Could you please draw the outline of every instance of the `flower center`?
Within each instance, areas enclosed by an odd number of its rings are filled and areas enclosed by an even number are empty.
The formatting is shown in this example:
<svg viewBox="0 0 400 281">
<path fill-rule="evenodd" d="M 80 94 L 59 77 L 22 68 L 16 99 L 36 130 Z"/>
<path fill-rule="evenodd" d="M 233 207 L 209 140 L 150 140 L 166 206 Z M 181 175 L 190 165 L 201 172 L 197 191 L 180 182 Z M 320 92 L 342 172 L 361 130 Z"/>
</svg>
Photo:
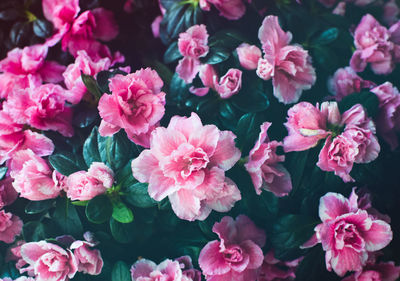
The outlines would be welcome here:
<svg viewBox="0 0 400 281">
<path fill-rule="evenodd" d="M 238 246 L 232 246 L 224 251 L 223 256 L 224 254 L 224 259 L 229 262 L 235 263 L 240 262 L 243 260 L 243 256 L 242 249 Z"/>
</svg>

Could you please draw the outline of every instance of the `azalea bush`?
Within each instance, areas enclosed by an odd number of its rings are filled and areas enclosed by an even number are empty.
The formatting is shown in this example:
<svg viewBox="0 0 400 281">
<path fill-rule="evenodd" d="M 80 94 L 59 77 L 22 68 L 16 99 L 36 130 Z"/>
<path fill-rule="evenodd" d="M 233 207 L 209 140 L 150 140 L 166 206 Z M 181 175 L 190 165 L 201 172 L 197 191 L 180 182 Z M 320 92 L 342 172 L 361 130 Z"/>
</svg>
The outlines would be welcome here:
<svg viewBox="0 0 400 281">
<path fill-rule="evenodd" d="M 266 281 L 293 280 L 394 281 L 400 278 L 399 145 L 400 119 L 400 20 L 399 2 L 392 0 L 276 0 L 1 0 L 0 8 L 0 281 L 39 281 L 94 280 L 133 281 Z"/>
</svg>

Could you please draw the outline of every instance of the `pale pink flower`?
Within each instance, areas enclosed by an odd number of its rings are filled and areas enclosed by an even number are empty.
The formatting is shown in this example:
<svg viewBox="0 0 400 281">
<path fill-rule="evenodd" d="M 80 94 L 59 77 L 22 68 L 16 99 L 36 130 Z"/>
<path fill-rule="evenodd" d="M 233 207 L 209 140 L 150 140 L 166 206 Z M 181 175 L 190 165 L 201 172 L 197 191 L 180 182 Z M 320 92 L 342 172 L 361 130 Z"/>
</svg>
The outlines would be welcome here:
<svg viewBox="0 0 400 281">
<path fill-rule="evenodd" d="M 303 257 L 301 257 L 291 261 L 281 261 L 275 258 L 274 254 L 274 250 L 270 250 L 265 256 L 260 272 L 258 276 L 257 281 L 287 281 L 294 280 L 296 276 L 295 277 L 295 272 L 297 268 Z"/>
<path fill-rule="evenodd" d="M 2 241 L 6 243 L 10 243 L 14 242 L 16 236 L 20 234 L 22 229 L 23 223 L 19 217 L 11 213 L 7 213 L 3 210 L 0 210 L 0 241 Z"/>
<path fill-rule="evenodd" d="M 234 143 L 235 135 L 229 131 L 221 131 L 214 125 L 203 125 L 198 115 L 193 112 L 189 118 L 176 116 L 172 117 L 167 128 L 161 127 L 156 128 L 151 136 L 150 145 L 150 150 L 144 150 L 132 163 L 133 175 L 139 182 L 149 182 L 148 191 L 150 196 L 155 200 L 160 201 L 168 196 L 174 211 L 178 217 L 188 220 L 203 220 L 208 216 L 212 209 L 216 209 L 215 203 L 219 202 L 224 205 L 218 207 L 226 210 L 231 208 L 233 204 L 233 198 L 240 198 L 240 193 L 235 184 L 231 181 L 224 187 L 226 181 L 225 172 L 234 166 L 240 157 L 240 151 L 236 148 Z M 220 193 L 221 189 L 225 191 Z"/>
<path fill-rule="evenodd" d="M 310 89 L 316 80 L 315 71 L 311 64 L 311 58 L 306 50 L 298 45 L 289 45 L 293 35 L 289 32 L 284 32 L 281 28 L 278 21 L 278 17 L 274 16 L 267 16 L 264 20 L 258 34 L 264 53 L 264 58 L 258 61 L 257 74 L 261 79 L 268 80 L 272 78 L 274 90 L 274 96 L 281 102 L 286 104 L 290 103 L 294 103 L 298 101 L 301 95 L 303 90 Z"/>
<path fill-rule="evenodd" d="M 31 149 L 17 151 L 10 162 L 10 175 L 14 180 L 13 185 L 16 191 L 23 197 L 33 201 L 37 201 L 49 199 L 57 197 L 59 194 L 61 189 L 54 181 L 52 177 L 52 172 L 46 161 L 38 156 L 37 157 Z"/>
<path fill-rule="evenodd" d="M 229 69 L 225 75 L 221 77 L 218 82 L 215 78 L 214 85 L 215 89 L 219 95 L 222 99 L 226 99 L 238 93 L 241 87 L 242 81 L 242 71 L 232 68 L 230 69 Z"/>
<path fill-rule="evenodd" d="M 236 50 L 240 64 L 242 67 L 248 70 L 256 70 L 258 66 L 258 62 L 261 57 L 262 57 L 262 53 L 260 49 L 256 46 L 254 45 L 250 45 L 246 43 L 242 43 Z"/>
<path fill-rule="evenodd" d="M 175 71 L 179 76 L 182 80 L 184 80 L 187 84 L 192 83 L 194 79 L 199 72 L 200 71 L 201 63 L 198 59 L 196 59 L 189 57 L 184 57 L 179 61 Z"/>
<path fill-rule="evenodd" d="M 392 150 L 398 147 L 398 138 L 396 133 L 400 131 L 400 95 L 398 89 L 389 82 L 383 84 L 376 87 L 371 90 L 377 96 L 379 100 L 379 112 L 376 120 L 377 122 L 377 128 L 378 132 L 383 138 L 390 146 Z"/>
<path fill-rule="evenodd" d="M 331 93 L 335 95 L 335 100 L 339 101 L 346 96 L 355 93 L 361 92 L 362 89 L 366 88 L 370 88 L 374 86 L 374 83 L 370 81 L 364 80 L 356 74 L 352 68 L 347 67 L 345 68 L 340 68 L 336 71 L 334 75 L 329 81 L 328 87 L 329 87 Z"/>
<path fill-rule="evenodd" d="M 0 180 L 0 209 L 1 209 L 6 206 L 11 204 L 17 199 L 18 195 L 18 193 L 17 193 L 12 185 L 12 178 L 8 176 L 7 175 L 4 179 Z"/>
<path fill-rule="evenodd" d="M 163 17 L 162 15 L 158 15 L 153 21 L 151 25 L 151 27 L 154 38 L 159 38 L 160 36 L 160 25 L 163 19 Z"/>
<path fill-rule="evenodd" d="M 272 125 L 268 122 L 264 122 L 260 127 L 261 131 L 258 139 L 255 145 L 250 152 L 248 160 L 245 166 L 250 175 L 257 194 L 261 194 L 263 188 L 264 189 L 272 192 L 277 196 L 281 197 L 286 195 L 292 190 L 292 185 L 290 175 L 286 168 L 279 162 L 284 162 L 285 156 L 281 155 L 277 155 L 276 151 L 277 147 L 282 145 L 282 142 L 270 141 L 267 132 L 268 128 Z"/>
<path fill-rule="evenodd" d="M 22 268 L 27 264 L 22 258 L 21 253 L 21 249 L 22 245 L 26 243 L 24 240 L 17 240 L 15 243 L 8 248 L 7 253 L 5 259 L 6 262 L 11 261 L 15 261 L 15 265 L 16 269 L 20 270 Z"/>
<path fill-rule="evenodd" d="M 110 79 L 110 86 L 111 95 L 106 94 L 101 97 L 98 107 L 100 116 L 103 120 L 99 131 L 102 136 L 112 135 L 122 129 L 124 129 L 131 140 L 135 142 L 136 139 L 151 132 L 159 122 L 163 116 L 165 111 L 165 93 L 161 91 L 163 82 L 156 71 L 146 68 L 135 72 L 126 76 L 121 75 L 117 75 Z"/>
<path fill-rule="evenodd" d="M 264 231 L 260 229 L 245 215 L 239 215 L 236 220 L 227 216 L 223 217 L 221 221 L 214 224 L 213 228 L 213 232 L 217 234 L 220 240 L 215 240 L 210 242 L 201 250 L 199 258 L 199 264 L 202 271 L 205 276 L 207 281 L 223 281 L 227 280 L 244 281 L 249 281 L 256 280 L 258 272 L 264 260 L 264 256 L 261 249 L 265 244 L 266 237 Z"/>
<path fill-rule="evenodd" d="M 72 122 L 72 109 L 65 104 L 68 95 L 65 89 L 58 85 L 52 84 L 45 84 L 38 87 L 31 85 L 28 89 L 15 91 L 10 94 L 4 106 L 5 111 L 13 118 L 16 123 L 22 124 L 26 123 L 37 129 L 46 130 L 52 130 L 57 131 L 63 135 L 69 137 L 71 137 L 74 133 L 71 122 Z"/>
<path fill-rule="evenodd" d="M 67 197 L 73 200 L 86 201 L 106 192 L 107 189 L 112 187 L 114 180 L 114 175 L 113 171 L 104 164 L 100 162 L 93 162 L 90 166 L 88 172 L 83 171 L 79 171 L 69 175 L 66 181 L 66 187 Z"/>
<path fill-rule="evenodd" d="M 212 4 L 217 8 L 220 13 L 220 15 L 230 20 L 237 20 L 241 18 L 245 13 L 246 11 L 246 7 L 243 1 L 244 0 L 205 0 L 209 3 Z"/>
<path fill-rule="evenodd" d="M 199 74 L 199 78 L 200 78 L 204 86 L 205 87 L 199 88 L 195 88 L 193 85 L 189 90 L 190 92 L 198 96 L 202 96 L 207 95 L 211 87 L 211 89 L 215 89 L 215 81 L 218 81 L 218 75 L 213 65 L 207 64 L 205 64 L 200 66 Z"/>
<path fill-rule="evenodd" d="M 79 103 L 87 91 L 86 87 L 83 82 L 81 78 L 81 73 L 95 77 L 101 71 L 110 69 L 111 64 L 111 60 L 108 58 L 102 58 L 96 61 L 92 60 L 84 50 L 77 51 L 77 56 L 74 63 L 69 65 L 66 70 L 63 74 L 65 84 L 68 90 L 66 98 L 69 103 L 75 104 Z"/>
<path fill-rule="evenodd" d="M 45 241 L 40 241 L 38 242 L 32 242 L 22 245 L 21 252 L 22 257 L 29 265 L 28 267 L 21 270 L 22 271 L 31 271 L 35 276 L 35 281 L 49 281 L 47 280 L 62 281 L 72 279 L 75 275 L 78 269 L 78 260 L 72 253 L 70 250 L 66 250 L 55 244 L 49 243 Z"/>
<path fill-rule="evenodd" d="M 381 220 L 376 219 L 365 210 L 359 209 L 357 196 L 353 190 L 349 200 L 339 193 L 328 193 L 320 198 L 319 215 L 322 222 L 314 228 L 316 233 L 303 247 L 309 247 L 321 242 L 323 248 L 326 253 L 326 266 L 329 271 L 334 270 L 339 276 L 343 276 L 349 271 L 361 271 L 367 260 L 369 252 L 375 252 L 387 246 L 392 239 L 393 235 L 389 224 Z"/>
<path fill-rule="evenodd" d="M 92 275 L 100 275 L 103 265 L 103 260 L 100 251 L 96 249 L 91 249 L 95 244 L 85 241 L 76 240 L 70 245 L 70 249 L 73 250 L 73 253 L 78 262 L 78 272 L 81 272 Z"/>
<path fill-rule="evenodd" d="M 206 26 L 202 24 L 203 25 L 195 25 L 191 27 L 184 32 L 179 34 L 178 45 L 179 50 L 183 57 L 190 57 L 196 59 L 206 56 L 209 50 L 208 43 L 208 35 L 207 31 Z"/>
<path fill-rule="evenodd" d="M 0 278 L 0 281 L 34 281 L 36 280 L 32 277 L 21 276 L 16 279 L 14 279 L 14 280 L 8 277 L 6 277 L 3 279 Z"/>
</svg>

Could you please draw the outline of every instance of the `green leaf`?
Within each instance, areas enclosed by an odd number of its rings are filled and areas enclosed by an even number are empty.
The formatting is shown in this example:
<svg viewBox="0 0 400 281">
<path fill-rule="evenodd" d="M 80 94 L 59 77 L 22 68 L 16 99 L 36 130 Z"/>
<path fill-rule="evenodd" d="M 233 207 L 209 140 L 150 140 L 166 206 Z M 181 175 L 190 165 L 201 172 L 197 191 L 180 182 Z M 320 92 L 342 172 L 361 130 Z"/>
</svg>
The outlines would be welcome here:
<svg viewBox="0 0 400 281">
<path fill-rule="evenodd" d="M 79 237 L 83 231 L 83 227 L 81 221 L 74 205 L 72 205 L 69 199 L 65 198 L 58 198 L 56 202 L 56 207 L 55 211 L 53 215 L 53 219 L 63 232 L 63 234 L 70 234 L 73 236 Z"/>
<path fill-rule="evenodd" d="M 128 74 L 127 73 L 119 69 L 116 69 L 112 71 L 100 71 L 96 76 L 96 78 L 97 84 L 101 93 L 110 93 L 109 84 L 109 79 L 113 77 L 118 74 L 124 75 Z"/>
<path fill-rule="evenodd" d="M 254 145 L 257 139 L 260 132 L 260 126 L 265 120 L 264 116 L 260 113 L 249 113 L 242 116 L 238 122 L 235 132 L 237 137 L 236 142 L 237 147 L 241 149 L 243 155 L 248 154 L 251 149 Z"/>
<path fill-rule="evenodd" d="M 183 57 L 179 50 L 177 41 L 175 41 L 169 46 L 164 55 L 164 62 L 167 64 L 171 63 Z"/>
<path fill-rule="evenodd" d="M 376 116 L 379 111 L 379 100 L 375 94 L 371 92 L 367 91 L 363 91 L 359 93 L 354 93 L 343 98 L 339 103 L 339 108 L 341 113 L 343 113 L 347 110 L 351 108 L 353 106 L 357 104 L 361 104 L 367 112 L 368 116 L 372 118 Z"/>
<path fill-rule="evenodd" d="M 98 100 L 101 98 L 102 94 L 98 86 L 96 81 L 92 76 L 84 74 L 81 70 L 81 77 L 84 84 L 89 92 Z"/>
<path fill-rule="evenodd" d="M 120 201 L 113 202 L 113 206 L 112 217 L 117 221 L 121 223 L 128 223 L 132 222 L 134 218 L 131 209 L 128 208 L 124 203 Z"/>
<path fill-rule="evenodd" d="M 148 191 L 148 184 L 146 183 L 139 183 L 139 182 L 132 185 L 126 187 L 124 192 L 125 194 L 123 198 L 130 204 L 136 207 L 144 208 L 148 208 L 157 205 L 157 201 L 156 201 L 149 196 Z"/>
<path fill-rule="evenodd" d="M 8 169 L 5 165 L 4 167 L 0 167 L 0 180 L 2 180 L 5 176 L 7 172 Z"/>
<path fill-rule="evenodd" d="M 24 240 L 28 242 L 37 241 L 43 240 L 47 238 L 47 237 L 44 224 L 40 222 L 36 221 L 30 221 L 26 223 L 25 222 L 22 229 L 22 233 Z"/>
<path fill-rule="evenodd" d="M 83 157 L 85 162 L 87 166 L 89 166 L 94 162 L 100 162 L 102 161 L 98 147 L 98 140 L 97 142 L 98 136 L 98 128 L 94 127 L 91 133 L 84 143 L 83 148 Z"/>
<path fill-rule="evenodd" d="M 72 204 L 76 206 L 88 206 L 86 205 L 90 202 L 88 201 L 71 201 Z"/>
<path fill-rule="evenodd" d="M 215 47 L 221 47 L 226 48 L 230 50 L 234 50 L 240 44 L 248 40 L 242 34 L 236 30 L 232 29 L 226 29 L 224 30 L 219 31 L 209 38 L 208 45 L 210 48 Z"/>
<path fill-rule="evenodd" d="M 239 109 L 245 112 L 258 112 L 263 111 L 269 107 L 269 101 L 266 95 L 262 80 L 259 79 L 255 80 L 247 80 L 247 87 L 242 88 L 239 93 L 235 95 L 230 99 L 235 106 Z"/>
<path fill-rule="evenodd" d="M 135 226 L 134 222 L 128 223 L 120 223 L 114 219 L 112 217 L 110 220 L 110 225 L 111 233 L 115 240 L 121 243 L 128 243 L 132 241 L 134 237 Z"/>
<path fill-rule="evenodd" d="M 211 65 L 220 63 L 227 60 L 230 57 L 231 53 L 229 50 L 223 47 L 213 47 L 215 48 L 210 48 L 209 52 L 206 57 L 201 60 L 206 64 L 211 64 Z"/>
<path fill-rule="evenodd" d="M 109 199 L 106 195 L 99 195 L 90 200 L 85 209 L 86 216 L 90 222 L 94 223 L 99 224 L 106 222 L 111 216 L 113 212 L 113 210 L 112 205 Z"/>
<path fill-rule="evenodd" d="M 121 261 L 119 261 L 115 263 L 112 270 L 112 281 L 131 281 L 131 276 L 130 271 L 128 266 L 125 262 Z"/>
<path fill-rule="evenodd" d="M 315 39 L 312 42 L 313 45 L 326 45 L 331 43 L 337 39 L 339 35 L 339 31 L 338 28 L 334 27 L 328 29 L 323 32 Z"/>
<path fill-rule="evenodd" d="M 46 211 L 52 207 L 53 207 L 54 200 L 52 199 L 48 199 L 50 200 L 34 201 L 29 201 L 29 202 L 25 207 L 25 213 L 28 214 L 37 214 Z"/>
<path fill-rule="evenodd" d="M 76 154 L 75 154 L 68 152 L 61 152 L 63 153 L 54 154 L 49 157 L 49 161 L 52 167 L 62 174 L 63 175 L 68 176 L 73 173 L 79 171 L 88 169 L 87 168 L 82 158 Z"/>
</svg>

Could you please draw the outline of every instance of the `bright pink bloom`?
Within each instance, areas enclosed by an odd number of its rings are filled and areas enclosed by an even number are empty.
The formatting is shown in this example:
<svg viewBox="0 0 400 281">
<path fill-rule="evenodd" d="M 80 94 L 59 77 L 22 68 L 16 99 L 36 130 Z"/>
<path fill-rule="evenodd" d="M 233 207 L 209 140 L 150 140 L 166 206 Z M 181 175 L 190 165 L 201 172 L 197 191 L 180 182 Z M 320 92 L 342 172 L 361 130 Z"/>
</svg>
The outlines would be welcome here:
<svg viewBox="0 0 400 281">
<path fill-rule="evenodd" d="M 91 249 L 94 245 L 91 243 L 86 241 L 82 241 L 78 240 L 73 242 L 70 247 L 71 250 L 73 250 L 73 253 L 78 262 L 78 272 L 81 272 L 92 275 L 100 275 L 103 265 L 103 260 L 100 251 L 96 249 Z"/>
<path fill-rule="evenodd" d="M 209 50 L 208 43 L 208 35 L 207 31 L 206 26 L 202 24 L 203 25 L 195 25 L 191 27 L 184 32 L 179 34 L 178 45 L 179 50 L 181 54 L 185 57 L 189 57 L 197 59 L 206 56 Z"/>
<path fill-rule="evenodd" d="M 295 272 L 297 268 L 303 257 L 290 261 L 281 261 L 275 258 L 273 250 L 270 250 L 265 256 L 264 261 L 259 274 L 257 281 L 289 281 L 295 279 Z"/>
<path fill-rule="evenodd" d="M 362 19 L 355 31 L 354 36 L 354 43 L 357 49 L 353 54 L 350 63 L 351 67 L 357 72 L 360 72 L 364 70 L 368 63 L 370 63 L 372 71 L 377 74 L 388 74 L 392 72 L 395 66 L 395 63 L 399 61 L 399 48 L 397 34 L 398 32 L 396 25 L 392 26 L 389 30 L 378 22 L 374 17 L 367 13 Z"/>
<path fill-rule="evenodd" d="M 326 117 L 315 107 L 311 104 L 306 102 L 300 102 L 289 109 L 288 114 L 287 122 L 284 124 L 288 131 L 288 136 L 284 138 L 283 145 L 285 152 L 298 151 L 306 150 L 317 145 L 319 140 L 326 138 L 329 133 L 328 132 L 326 126 Z"/>
<path fill-rule="evenodd" d="M 398 138 L 396 133 L 400 131 L 400 95 L 398 89 L 391 84 L 389 81 L 372 89 L 371 92 L 375 93 L 379 100 L 379 113 L 377 119 L 377 128 L 378 132 L 383 138 L 390 146 L 393 151 L 398 145 Z"/>
<path fill-rule="evenodd" d="M 116 38 L 119 33 L 119 28 L 114 17 L 114 16 L 113 12 L 100 7 L 101 8 L 96 8 L 92 10 L 91 11 L 95 19 L 96 25 L 93 30 L 93 34 L 94 38 L 95 38 L 102 41 L 110 41 Z"/>
<path fill-rule="evenodd" d="M 160 25 L 163 19 L 163 16 L 159 15 L 154 20 L 151 25 L 151 27 L 154 38 L 159 38 L 160 36 Z"/>
<path fill-rule="evenodd" d="M 113 171 L 104 164 L 100 162 L 93 162 L 89 168 L 88 172 L 83 171 L 79 171 L 69 175 L 66 181 L 66 187 L 67 197 L 73 200 L 86 201 L 106 192 L 107 188 L 111 188 L 113 184 L 114 180 L 114 175 Z"/>
<path fill-rule="evenodd" d="M 104 136 L 112 135 L 114 133 L 118 132 L 121 128 L 125 130 L 129 138 L 133 141 L 139 137 L 148 134 L 161 119 L 165 111 L 165 93 L 160 91 L 164 83 L 155 71 L 147 68 L 135 72 L 126 76 L 121 75 L 117 75 L 110 79 L 110 86 L 111 95 L 104 94 L 101 98 L 98 105 L 99 113 L 102 119 L 102 124 L 100 127 L 100 134 Z"/>
<path fill-rule="evenodd" d="M 7 213 L 3 210 L 0 210 L 0 241 L 2 241 L 6 243 L 10 243 L 14 242 L 16 236 L 20 234 L 22 229 L 23 223 L 19 217 L 14 215 L 11 213 Z"/>
<path fill-rule="evenodd" d="M 167 128 L 161 127 L 156 128 L 151 136 L 150 145 L 150 150 L 144 150 L 132 163 L 133 176 L 141 182 L 149 182 L 148 190 L 151 197 L 159 202 L 168 196 L 174 211 L 178 217 L 188 220 L 205 219 L 213 209 L 217 209 L 215 203 L 219 202 L 223 205 L 217 207 L 228 211 L 239 196 L 240 192 L 234 183 L 226 181 L 225 172 L 234 166 L 240 157 L 240 151 L 236 148 L 234 143 L 235 135 L 229 131 L 221 131 L 214 125 L 203 125 L 197 114 L 193 113 L 189 118 L 176 116 L 172 117 Z"/>
<path fill-rule="evenodd" d="M 220 13 L 220 15 L 230 20 L 237 20 L 241 18 L 244 15 L 246 11 L 246 7 L 242 0 L 206 0 L 208 1 L 208 3 L 212 4 L 217 8 Z"/>
<path fill-rule="evenodd" d="M 65 105 L 68 94 L 61 86 L 53 84 L 45 84 L 38 87 L 34 85 L 30 85 L 30 87 L 24 90 L 20 90 L 12 92 L 4 106 L 6 111 L 17 123 L 22 124 L 27 123 L 35 128 L 43 130 L 53 130 L 58 132 L 65 136 L 70 137 L 74 134 L 73 129 L 71 124 L 72 120 L 72 109 Z"/>
<path fill-rule="evenodd" d="M 282 145 L 282 142 L 270 141 L 267 132 L 268 128 L 272 125 L 268 122 L 264 122 L 261 126 L 261 131 L 258 139 L 255 145 L 250 152 L 248 161 L 245 165 L 246 170 L 248 171 L 250 175 L 257 194 L 261 194 L 263 188 L 264 189 L 272 192 L 277 196 L 281 197 L 286 195 L 292 190 L 292 185 L 290 175 L 283 165 L 279 164 L 279 162 L 284 162 L 285 156 L 281 155 L 277 155 L 276 151 L 277 147 Z"/>
<path fill-rule="evenodd" d="M 219 95 L 222 99 L 226 99 L 238 93 L 241 87 L 242 81 L 242 71 L 232 68 L 230 69 L 229 69 L 225 75 L 220 78 L 218 82 L 215 80 L 214 84 L 215 89 Z"/>
<path fill-rule="evenodd" d="M 263 262 L 264 258 L 263 253 L 261 249 L 265 244 L 266 237 L 264 231 L 260 229 L 245 215 L 240 215 L 234 221 L 232 217 L 224 216 L 220 222 L 215 223 L 213 227 L 213 232 L 217 234 L 220 240 L 215 240 L 208 243 L 202 250 L 199 257 L 199 264 L 202 271 L 205 276 L 207 281 L 223 281 L 227 280 L 244 281 L 249 281 L 256 280 L 258 272 Z"/>
<path fill-rule="evenodd" d="M 17 198 L 18 194 L 15 190 L 12 185 L 12 178 L 8 176 L 2 180 L 0 180 L 0 209 L 1 209 L 5 206 L 12 204 Z"/>
<path fill-rule="evenodd" d="M 189 57 L 185 57 L 179 61 L 177 66 L 176 68 L 176 72 L 182 80 L 184 80 L 187 84 L 192 83 L 197 74 L 200 70 L 201 65 L 200 60 Z"/>
<path fill-rule="evenodd" d="M 77 16 L 80 10 L 79 4 L 79 0 L 43 0 L 42 2 L 43 12 L 44 16 L 50 21 L 51 21 L 56 29 L 62 29 L 64 25 L 72 23 Z"/>
<path fill-rule="evenodd" d="M 72 279 L 75 275 L 78 269 L 78 260 L 72 253 L 70 250 L 66 250 L 57 245 L 43 241 L 33 242 L 24 244 L 21 248 L 21 253 L 22 257 L 29 265 L 28 267 L 23 269 L 22 271 L 33 271 L 36 281 L 47 281 L 51 280 L 58 281 L 62 281 Z"/>
<path fill-rule="evenodd" d="M 254 45 L 250 45 L 246 43 L 242 43 L 236 50 L 238 55 L 239 61 L 242 67 L 248 70 L 256 70 L 257 68 L 259 59 L 261 59 L 262 55 L 261 51 L 258 47 Z"/>
<path fill-rule="evenodd" d="M 281 102 L 286 104 L 290 103 L 294 103 L 298 101 L 303 90 L 310 89 L 316 80 L 315 71 L 311 64 L 311 58 L 306 50 L 297 45 L 289 45 L 293 35 L 289 32 L 284 32 L 281 28 L 278 21 L 278 17 L 274 16 L 267 16 L 264 20 L 258 34 L 264 53 L 264 58 L 258 61 L 257 75 L 264 80 L 272 79 L 274 90 L 274 96 Z"/>
<path fill-rule="evenodd" d="M 204 86 L 205 87 L 199 88 L 195 88 L 193 85 L 189 90 L 190 92 L 198 96 L 203 96 L 209 93 L 210 88 L 215 89 L 215 82 L 218 81 L 218 75 L 213 65 L 207 64 L 205 64 L 200 66 L 199 74 L 199 78 L 200 78 Z"/>
<path fill-rule="evenodd" d="M 17 240 L 15 243 L 8 248 L 7 253 L 5 259 L 6 262 L 11 261 L 15 261 L 15 267 L 19 270 L 27 264 L 22 258 L 21 253 L 21 248 L 24 243 L 25 245 L 25 241 L 23 240 Z"/>
<path fill-rule="evenodd" d="M 364 80 L 356 74 L 352 68 L 348 67 L 344 68 L 339 68 L 335 73 L 333 77 L 329 81 L 329 88 L 331 93 L 335 95 L 335 100 L 339 101 L 346 96 L 351 94 L 360 92 L 364 88 L 370 88 L 374 86 L 374 82 Z"/>
<path fill-rule="evenodd" d="M 16 191 L 23 197 L 33 201 L 37 201 L 49 199 L 57 197 L 60 192 L 60 188 L 54 181 L 52 177 L 52 172 L 45 160 L 34 154 L 34 152 L 29 149 L 27 150 L 23 150 L 16 152 L 12 159 L 10 166 L 10 175 L 14 180 L 13 185 Z"/>
<path fill-rule="evenodd" d="M 334 270 L 339 276 L 343 276 L 347 271 L 361 271 L 367 260 L 369 252 L 375 252 L 387 246 L 392 239 L 392 232 L 389 224 L 381 220 L 376 219 L 367 213 L 367 211 L 359 209 L 357 201 L 358 198 L 354 190 L 348 199 L 337 193 L 328 193 L 320 198 L 319 213 L 322 223 L 315 227 L 315 235 L 305 246 L 312 246 L 320 242 L 326 254 L 326 266 L 329 271 Z"/>
<path fill-rule="evenodd" d="M 110 69 L 111 64 L 111 60 L 107 57 L 95 61 L 91 59 L 85 51 L 83 50 L 77 52 L 77 56 L 74 63 L 69 65 L 66 70 L 63 74 L 65 84 L 68 90 L 67 101 L 73 104 L 79 103 L 87 91 L 86 87 L 82 81 L 81 76 L 81 72 L 87 75 L 94 76 L 101 71 Z"/>
</svg>

